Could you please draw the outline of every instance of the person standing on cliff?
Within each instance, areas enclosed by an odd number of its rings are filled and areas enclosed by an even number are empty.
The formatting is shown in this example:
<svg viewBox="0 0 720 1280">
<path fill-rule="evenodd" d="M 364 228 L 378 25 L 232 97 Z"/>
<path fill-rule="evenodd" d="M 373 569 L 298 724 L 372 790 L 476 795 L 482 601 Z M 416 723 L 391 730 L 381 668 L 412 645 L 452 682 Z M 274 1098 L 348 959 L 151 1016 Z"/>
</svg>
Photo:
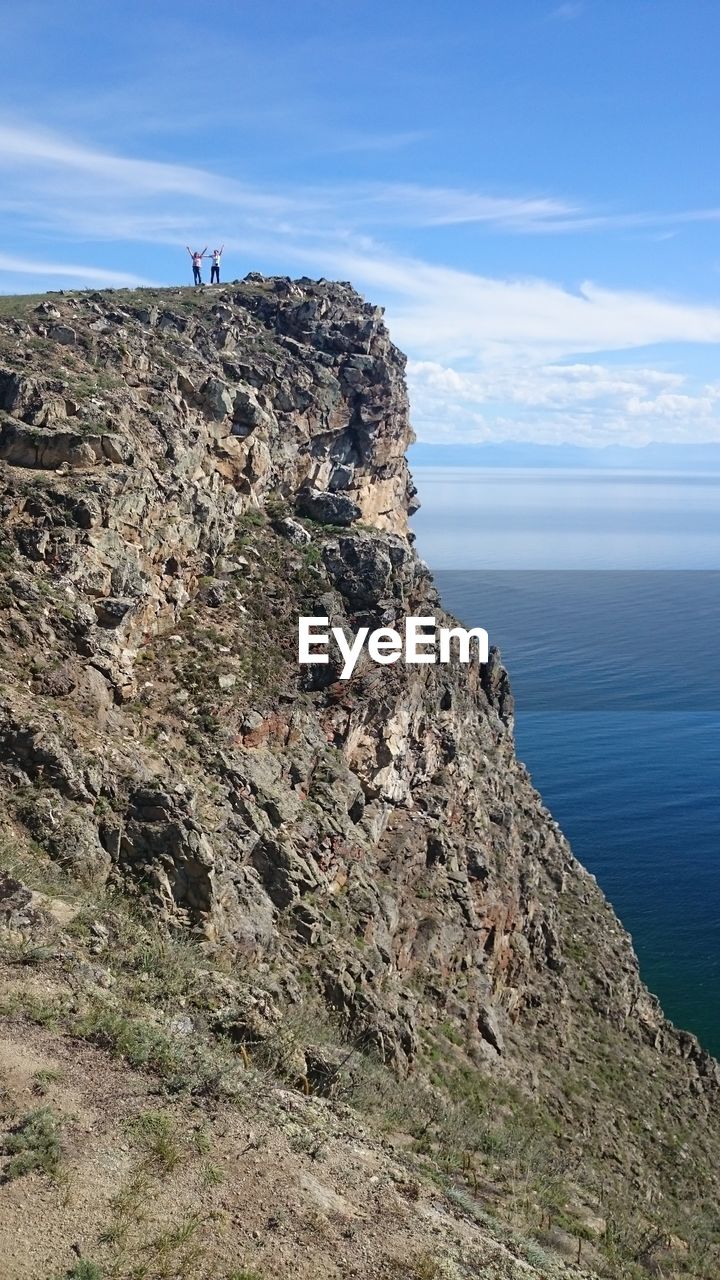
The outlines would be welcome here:
<svg viewBox="0 0 720 1280">
<path fill-rule="evenodd" d="M 211 257 L 211 284 L 215 283 L 220 284 L 220 265 L 221 259 L 224 249 L 224 245 L 219 249 L 215 248 L 212 252 Z"/>
<path fill-rule="evenodd" d="M 191 250 L 189 246 L 186 246 L 187 250 L 190 255 L 192 260 L 193 280 L 195 286 L 202 284 L 201 271 L 202 260 L 206 256 L 207 250 L 207 245 L 202 252 Z"/>
</svg>

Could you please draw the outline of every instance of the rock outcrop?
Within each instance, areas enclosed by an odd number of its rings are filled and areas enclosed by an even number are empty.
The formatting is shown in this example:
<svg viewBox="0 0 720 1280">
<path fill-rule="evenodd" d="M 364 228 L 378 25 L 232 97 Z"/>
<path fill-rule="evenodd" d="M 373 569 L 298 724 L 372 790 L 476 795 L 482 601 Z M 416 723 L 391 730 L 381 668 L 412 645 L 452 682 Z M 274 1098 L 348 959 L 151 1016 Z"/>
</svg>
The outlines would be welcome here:
<svg viewBox="0 0 720 1280">
<path fill-rule="evenodd" d="M 404 456 L 411 437 L 401 355 L 390 342 L 381 313 L 344 285 L 249 276 L 245 282 L 203 293 L 179 290 L 57 296 L 0 323 L 0 500 L 4 535 L 0 558 L 0 766 L 7 819 L 80 880 L 140 892 L 171 930 L 187 929 L 259 994 L 271 982 L 277 1017 L 313 990 L 361 1045 L 403 1076 L 420 1074 L 440 1091 L 496 1077 L 541 1108 L 580 1185 L 642 1200 L 648 1233 L 664 1218 L 683 1231 L 682 1200 L 717 1191 L 711 1152 L 718 1149 L 718 1068 L 692 1037 L 672 1029 L 641 982 L 630 942 L 594 880 L 577 862 L 513 750 L 511 692 L 497 653 L 486 666 L 358 666 L 351 681 L 339 681 L 339 665 L 297 666 L 297 616 L 322 615 L 341 628 L 401 626 L 408 614 L 445 616 L 429 573 L 414 551 L 407 521 L 416 503 Z M 263 1038 L 263 1020 L 237 1015 L 226 1023 L 250 1048 Z M 310 1045 L 294 1070 L 306 1083 L 319 1070 Z M 667 1151 L 683 1151 L 696 1172 L 688 1179 Z"/>
</svg>

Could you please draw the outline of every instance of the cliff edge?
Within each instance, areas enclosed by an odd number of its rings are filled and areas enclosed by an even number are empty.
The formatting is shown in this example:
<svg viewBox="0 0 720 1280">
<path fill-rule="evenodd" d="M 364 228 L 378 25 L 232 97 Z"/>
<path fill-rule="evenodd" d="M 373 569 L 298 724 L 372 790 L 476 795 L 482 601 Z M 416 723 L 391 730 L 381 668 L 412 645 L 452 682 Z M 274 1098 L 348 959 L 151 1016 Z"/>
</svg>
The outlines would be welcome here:
<svg viewBox="0 0 720 1280">
<path fill-rule="evenodd" d="M 514 752 L 509 682 L 496 652 L 484 666 L 383 666 L 362 659 L 347 682 L 336 666 L 297 665 L 297 617 L 323 615 L 343 630 L 401 625 L 408 614 L 445 617 L 429 571 L 415 553 L 408 523 L 416 502 L 404 455 L 411 438 L 403 357 L 391 343 L 381 313 L 343 283 L 250 277 L 217 289 L 115 291 L 0 300 L 0 840 L 6 872 L 0 884 L 6 1019 L 0 1049 L 7 1075 L 2 1233 L 10 1277 L 74 1274 L 73 1243 L 102 1275 L 428 1277 L 596 1275 L 709 1277 L 720 1274 L 718 1067 L 691 1036 L 672 1028 L 641 981 L 631 943 L 592 877 L 579 865 Z M 13 1174 L 18 1144 L 42 1112 L 68 1179 L 61 1191 L 42 1161 Z"/>
</svg>

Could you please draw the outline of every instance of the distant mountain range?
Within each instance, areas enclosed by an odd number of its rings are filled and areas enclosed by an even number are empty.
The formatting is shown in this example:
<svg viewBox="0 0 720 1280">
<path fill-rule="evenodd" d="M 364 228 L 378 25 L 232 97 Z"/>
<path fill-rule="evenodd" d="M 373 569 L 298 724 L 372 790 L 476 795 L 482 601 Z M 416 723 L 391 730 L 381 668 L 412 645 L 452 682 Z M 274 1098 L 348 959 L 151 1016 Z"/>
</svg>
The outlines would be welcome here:
<svg viewBox="0 0 720 1280">
<path fill-rule="evenodd" d="M 622 469 L 655 470 L 673 472 L 720 471 L 720 443 L 686 444 L 651 444 L 641 447 L 618 446 L 588 447 L 569 445 L 540 445 L 518 442 L 494 444 L 432 444 L 420 442 L 412 446 L 408 455 L 411 466 L 487 467 L 567 469 Z"/>
</svg>

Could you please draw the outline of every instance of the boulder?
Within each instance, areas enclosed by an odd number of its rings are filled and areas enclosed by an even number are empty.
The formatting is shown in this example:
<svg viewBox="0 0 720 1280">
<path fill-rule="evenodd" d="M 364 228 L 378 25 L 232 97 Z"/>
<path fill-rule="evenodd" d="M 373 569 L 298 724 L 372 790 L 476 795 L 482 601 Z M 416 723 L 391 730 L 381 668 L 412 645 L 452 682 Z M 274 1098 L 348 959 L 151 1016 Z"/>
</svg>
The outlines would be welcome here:
<svg viewBox="0 0 720 1280">
<path fill-rule="evenodd" d="M 221 421 L 233 413 L 234 400 L 231 392 L 227 385 L 218 378 L 209 378 L 202 388 L 202 406 L 206 416 L 216 421 Z"/>
<path fill-rule="evenodd" d="M 323 561 L 332 580 L 342 594 L 355 608 L 376 604 L 387 592 L 393 572 L 393 566 L 386 545 L 368 535 L 357 537 L 345 536 L 327 543 L 323 548 Z"/>
<path fill-rule="evenodd" d="M 95 600 L 94 605 L 98 623 L 102 627 L 113 629 L 119 626 L 135 603 L 134 599 L 111 597 Z"/>
<path fill-rule="evenodd" d="M 49 337 L 54 341 L 62 345 L 75 345 L 77 341 L 77 336 L 76 332 L 72 327 L 62 324 L 56 324 L 51 327 L 49 333 Z"/>
<path fill-rule="evenodd" d="M 291 517 L 284 517 L 275 522 L 275 527 L 279 533 L 295 546 L 299 547 L 307 545 L 311 542 L 311 535 L 307 529 L 296 520 Z"/>
<path fill-rule="evenodd" d="M 504 1049 L 503 1037 L 499 1027 L 496 1012 L 488 1004 L 481 1004 L 478 1009 L 477 1022 L 478 1029 L 482 1037 L 498 1054 L 502 1054 Z"/>
<path fill-rule="evenodd" d="M 74 433 L 55 431 L 45 431 L 13 422 L 5 422 L 0 433 L 0 458 L 14 466 L 52 470 L 62 468 L 83 469 L 96 464 L 97 456 L 91 440 Z"/>
<path fill-rule="evenodd" d="M 232 409 L 233 419 L 232 434 L 242 438 L 246 436 L 259 426 L 269 423 L 270 419 L 269 414 L 260 406 L 256 391 L 250 387 L 243 387 L 236 391 Z"/>
<path fill-rule="evenodd" d="M 361 517 L 360 507 L 346 495 L 328 491 L 306 490 L 298 497 L 297 508 L 298 512 L 320 523 L 339 526 L 350 526 Z"/>
</svg>

